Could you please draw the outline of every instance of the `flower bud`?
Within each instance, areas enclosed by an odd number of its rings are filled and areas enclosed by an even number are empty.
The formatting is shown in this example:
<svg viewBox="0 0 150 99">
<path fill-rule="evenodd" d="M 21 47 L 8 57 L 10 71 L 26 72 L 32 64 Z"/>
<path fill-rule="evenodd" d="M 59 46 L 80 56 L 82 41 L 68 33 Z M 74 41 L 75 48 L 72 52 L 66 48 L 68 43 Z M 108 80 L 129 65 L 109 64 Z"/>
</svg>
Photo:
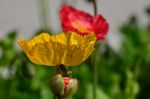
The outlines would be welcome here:
<svg viewBox="0 0 150 99">
<path fill-rule="evenodd" d="M 78 81 L 75 79 L 74 79 L 67 77 L 62 77 L 62 75 L 58 74 L 54 76 L 53 76 L 50 81 L 50 87 L 52 91 L 55 96 L 63 98 L 66 97 L 70 97 L 74 95 L 74 94 L 77 90 L 78 85 Z"/>
</svg>

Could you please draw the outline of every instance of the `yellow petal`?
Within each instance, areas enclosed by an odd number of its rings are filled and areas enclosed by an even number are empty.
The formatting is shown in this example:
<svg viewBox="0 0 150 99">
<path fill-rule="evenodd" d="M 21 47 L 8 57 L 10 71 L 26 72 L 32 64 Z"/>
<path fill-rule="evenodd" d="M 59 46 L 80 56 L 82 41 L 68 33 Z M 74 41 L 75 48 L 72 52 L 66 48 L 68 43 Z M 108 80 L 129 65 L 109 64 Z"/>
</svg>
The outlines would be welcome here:
<svg viewBox="0 0 150 99">
<path fill-rule="evenodd" d="M 84 36 L 84 37 L 78 34 L 73 32 L 68 32 L 70 33 L 63 33 L 53 36 L 51 36 L 47 33 L 43 33 L 35 37 L 31 40 L 18 39 L 20 40 L 18 42 L 20 46 L 26 54 L 29 59 L 34 63 L 37 64 L 50 66 L 54 66 L 62 64 L 66 66 L 75 66 L 80 64 L 85 60 L 87 59 L 94 49 L 94 45 L 96 40 L 94 33 Z"/>
</svg>

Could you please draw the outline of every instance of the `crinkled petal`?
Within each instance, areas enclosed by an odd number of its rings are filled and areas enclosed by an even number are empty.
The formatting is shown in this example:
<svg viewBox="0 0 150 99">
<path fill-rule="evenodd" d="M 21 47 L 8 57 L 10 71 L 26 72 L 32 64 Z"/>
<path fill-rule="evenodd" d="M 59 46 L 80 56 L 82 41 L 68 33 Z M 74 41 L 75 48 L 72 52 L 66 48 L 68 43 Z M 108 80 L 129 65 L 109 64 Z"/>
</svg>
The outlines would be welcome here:
<svg viewBox="0 0 150 99">
<path fill-rule="evenodd" d="M 43 33 L 35 37 L 31 40 L 18 39 L 20 40 L 18 42 L 20 46 L 26 54 L 29 59 L 34 63 L 37 64 L 50 66 L 54 66 L 62 64 L 66 66 L 75 66 L 80 64 L 85 60 L 87 59 L 94 49 L 94 45 L 96 40 L 94 32 L 89 35 L 84 36 L 84 37 L 78 34 L 73 32 L 68 32 L 70 33 L 63 33 L 53 36 L 51 36 L 47 33 Z"/>
</svg>

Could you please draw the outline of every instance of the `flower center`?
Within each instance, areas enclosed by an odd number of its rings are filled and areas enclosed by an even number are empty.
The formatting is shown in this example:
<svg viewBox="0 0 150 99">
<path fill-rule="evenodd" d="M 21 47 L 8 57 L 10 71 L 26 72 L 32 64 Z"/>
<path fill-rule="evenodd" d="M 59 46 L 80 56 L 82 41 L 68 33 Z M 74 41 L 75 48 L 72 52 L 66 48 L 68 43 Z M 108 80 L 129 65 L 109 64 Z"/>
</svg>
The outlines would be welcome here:
<svg viewBox="0 0 150 99">
<path fill-rule="evenodd" d="M 91 30 L 86 27 L 86 26 L 76 22 L 73 22 L 72 25 L 73 27 L 83 33 L 87 33 L 92 32 Z"/>
</svg>

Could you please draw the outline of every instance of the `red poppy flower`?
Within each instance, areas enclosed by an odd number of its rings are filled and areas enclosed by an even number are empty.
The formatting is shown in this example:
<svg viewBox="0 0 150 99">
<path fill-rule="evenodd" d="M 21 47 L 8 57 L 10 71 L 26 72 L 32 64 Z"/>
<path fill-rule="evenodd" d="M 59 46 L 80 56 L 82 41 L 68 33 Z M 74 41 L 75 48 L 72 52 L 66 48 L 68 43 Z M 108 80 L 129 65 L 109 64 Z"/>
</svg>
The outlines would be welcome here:
<svg viewBox="0 0 150 99">
<path fill-rule="evenodd" d="M 65 33 L 66 32 L 70 32 L 68 31 L 76 32 L 82 35 L 84 35 L 94 32 L 97 37 L 97 40 L 101 40 L 105 38 L 105 36 L 107 33 L 109 28 L 108 24 L 103 16 L 99 15 L 95 16 L 95 17 L 83 11 L 79 10 L 76 9 L 67 5 L 64 5 L 60 10 L 61 21 L 62 27 Z"/>
</svg>

